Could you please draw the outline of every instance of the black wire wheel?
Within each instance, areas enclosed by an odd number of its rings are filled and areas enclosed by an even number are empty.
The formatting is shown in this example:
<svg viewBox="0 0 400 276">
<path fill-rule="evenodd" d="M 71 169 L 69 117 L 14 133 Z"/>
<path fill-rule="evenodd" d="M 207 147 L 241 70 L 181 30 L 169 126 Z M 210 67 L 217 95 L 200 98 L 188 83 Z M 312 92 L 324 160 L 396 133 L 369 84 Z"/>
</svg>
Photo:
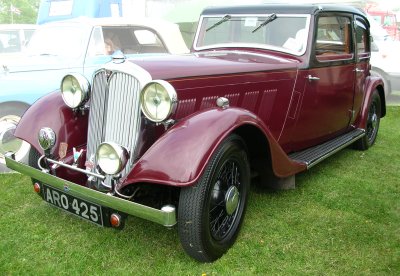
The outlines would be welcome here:
<svg viewBox="0 0 400 276">
<path fill-rule="evenodd" d="M 222 142 L 212 157 L 199 181 L 194 186 L 181 189 L 178 211 L 178 230 L 181 243 L 186 252 L 192 257 L 201 262 L 210 262 L 215 260 L 222 256 L 231 246 L 234 242 L 238 234 L 244 216 L 250 182 L 250 170 L 246 152 L 243 140 L 238 135 L 231 135 Z"/>
<path fill-rule="evenodd" d="M 381 100 L 379 95 L 377 91 L 375 90 L 372 95 L 371 100 L 368 110 L 367 124 L 365 131 L 365 136 L 356 142 L 356 147 L 361 150 L 366 150 L 374 144 L 376 140 L 379 128 L 380 121 L 381 115 Z"/>
</svg>

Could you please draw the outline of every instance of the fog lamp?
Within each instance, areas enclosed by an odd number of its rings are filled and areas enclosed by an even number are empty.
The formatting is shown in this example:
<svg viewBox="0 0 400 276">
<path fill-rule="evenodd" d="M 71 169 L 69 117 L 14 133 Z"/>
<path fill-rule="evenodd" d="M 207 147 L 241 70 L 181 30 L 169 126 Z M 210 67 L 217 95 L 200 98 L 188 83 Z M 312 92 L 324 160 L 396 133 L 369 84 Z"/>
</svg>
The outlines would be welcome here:
<svg viewBox="0 0 400 276">
<path fill-rule="evenodd" d="M 70 74 L 65 76 L 62 80 L 61 85 L 61 89 L 62 97 L 66 105 L 72 108 L 76 108 L 83 105 L 87 101 L 90 89 L 90 85 L 87 79 L 83 76 L 79 74 L 73 73 L 75 74 Z"/>
<path fill-rule="evenodd" d="M 123 147 L 117 144 L 110 142 L 105 142 L 100 144 L 97 150 L 96 155 L 97 162 L 101 170 L 106 174 L 113 175 L 117 174 L 123 170 L 129 158 L 128 151 Z"/>
<path fill-rule="evenodd" d="M 41 148 L 46 151 L 47 150 L 51 149 L 55 144 L 56 142 L 56 135 L 54 131 L 51 128 L 45 127 L 41 129 L 40 130 L 38 134 L 38 141 Z"/>
</svg>

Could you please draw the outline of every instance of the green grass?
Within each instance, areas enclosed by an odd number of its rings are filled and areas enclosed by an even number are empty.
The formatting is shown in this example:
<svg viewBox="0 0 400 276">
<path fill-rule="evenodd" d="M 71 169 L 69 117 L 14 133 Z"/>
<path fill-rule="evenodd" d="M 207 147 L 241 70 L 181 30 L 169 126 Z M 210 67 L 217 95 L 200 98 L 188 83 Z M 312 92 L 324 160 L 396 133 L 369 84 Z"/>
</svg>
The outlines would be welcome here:
<svg viewBox="0 0 400 276">
<path fill-rule="evenodd" d="M 310 170 L 297 176 L 295 190 L 271 192 L 255 186 L 252 190 L 243 227 L 236 243 L 221 259 L 211 264 L 200 264 L 188 257 L 180 247 L 176 228 L 170 229 L 136 218 L 129 218 L 125 229 L 121 231 L 98 227 L 50 206 L 35 195 L 28 178 L 17 174 L 0 175 L 0 274 L 49 275 L 58 274 L 73 275 L 80 274 L 113 275 L 117 274 L 146 275 L 239 275 L 259 274 L 264 275 L 400 275 L 400 107 L 388 107 L 388 116 L 381 121 L 381 127 L 377 143 L 365 153 L 347 148 Z"/>
</svg>

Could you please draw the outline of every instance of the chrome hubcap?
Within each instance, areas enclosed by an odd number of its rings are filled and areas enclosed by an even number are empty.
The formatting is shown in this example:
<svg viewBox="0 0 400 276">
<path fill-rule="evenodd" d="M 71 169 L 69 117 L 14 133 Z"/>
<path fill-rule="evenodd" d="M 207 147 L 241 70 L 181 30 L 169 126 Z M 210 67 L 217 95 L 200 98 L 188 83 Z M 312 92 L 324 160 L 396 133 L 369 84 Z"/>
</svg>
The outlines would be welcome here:
<svg viewBox="0 0 400 276">
<path fill-rule="evenodd" d="M 230 215 L 234 214 L 239 204 L 239 191 L 236 186 L 231 186 L 228 190 L 225 197 L 225 206 L 227 214 Z"/>
<path fill-rule="evenodd" d="M 18 161 L 22 159 L 26 155 L 30 148 L 30 145 L 24 141 L 21 140 L 14 137 L 14 132 L 19 121 L 21 117 L 14 115 L 8 115 L 0 118 L 0 163 L 4 163 L 4 154 L 10 151 L 15 153 L 16 159 Z"/>
<path fill-rule="evenodd" d="M 16 128 L 17 122 L 8 116 L 7 117 L 3 117 L 0 121 L 0 153 L 3 154 L 7 151 L 12 150 L 13 146 L 11 144 L 13 139 L 14 140 L 15 139 L 13 135 L 14 132 Z"/>
</svg>

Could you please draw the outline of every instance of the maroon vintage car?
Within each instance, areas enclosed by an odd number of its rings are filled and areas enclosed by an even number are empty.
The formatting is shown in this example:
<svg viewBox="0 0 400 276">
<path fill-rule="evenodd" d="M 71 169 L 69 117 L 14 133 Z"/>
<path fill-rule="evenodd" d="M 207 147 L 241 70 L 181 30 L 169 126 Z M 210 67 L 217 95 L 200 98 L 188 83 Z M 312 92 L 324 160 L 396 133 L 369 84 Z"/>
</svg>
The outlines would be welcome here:
<svg viewBox="0 0 400 276">
<path fill-rule="evenodd" d="M 351 144 L 363 151 L 375 143 L 381 117 L 386 114 L 383 81 L 370 75 L 370 34 L 368 21 L 362 12 L 350 7 L 319 5 L 259 5 L 251 6 L 208 8 L 201 15 L 191 54 L 146 57 L 127 60 L 122 56 L 117 56 L 94 74 L 91 87 L 83 76 L 76 74 L 66 75 L 62 81 L 61 90 L 43 97 L 28 110 L 15 132 L 17 136 L 31 144 L 30 166 L 14 161 L 11 153 L 6 157 L 8 167 L 32 177 L 35 191 L 47 202 L 96 224 L 121 228 L 127 216 L 136 216 L 170 227 L 176 224 L 182 245 L 186 252 L 198 261 L 212 261 L 222 256 L 235 241 L 244 215 L 251 182 L 275 188 L 293 188 L 296 174 L 306 170 L 341 149 Z"/>
</svg>

